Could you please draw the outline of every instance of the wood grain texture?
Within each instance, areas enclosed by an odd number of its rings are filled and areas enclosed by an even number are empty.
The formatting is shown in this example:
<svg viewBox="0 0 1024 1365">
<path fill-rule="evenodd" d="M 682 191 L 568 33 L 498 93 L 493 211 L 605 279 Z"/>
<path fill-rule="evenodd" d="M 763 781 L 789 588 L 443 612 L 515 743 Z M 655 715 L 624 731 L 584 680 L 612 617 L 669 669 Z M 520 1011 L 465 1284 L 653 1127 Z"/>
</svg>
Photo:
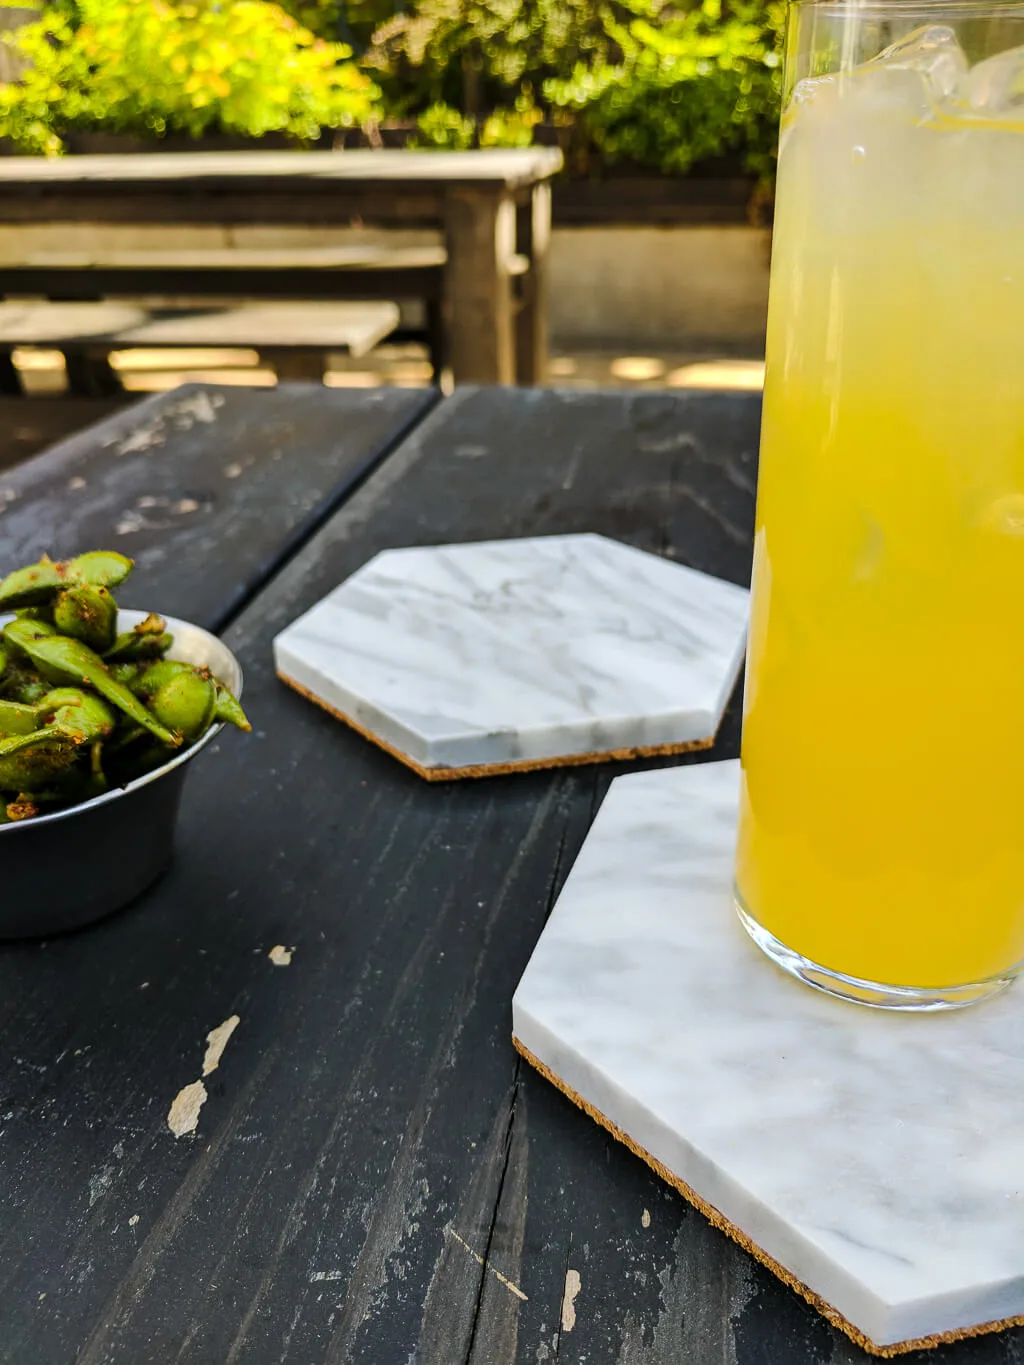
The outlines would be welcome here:
<svg viewBox="0 0 1024 1365">
<path fill-rule="evenodd" d="M 111 297 L 138 297 L 150 295 L 165 299 L 218 299 L 245 298 L 297 300 L 382 300 L 440 296 L 443 278 L 443 264 L 404 264 L 402 251 L 391 262 L 383 259 L 371 267 L 356 265 L 333 268 L 309 268 L 300 260 L 288 266 L 245 264 L 241 259 L 227 268 L 188 264 L 146 265 L 100 264 L 94 265 L 0 264 L 0 296 L 31 296 L 85 302 Z"/>
<path fill-rule="evenodd" d="M 0 1361 L 83 1365 L 391 1364 L 756 1365 L 855 1365 L 856 1349 L 515 1057 L 510 1040 L 510 996 L 617 765 L 431 786 L 281 685 L 272 673 L 272 635 L 381 548 L 546 532 L 601 531 L 742 583 L 749 570 L 758 405 L 753 396 L 461 391 L 437 409 L 260 593 L 227 634 L 245 667 L 252 736 L 226 735 L 196 763 L 186 794 L 178 858 L 164 882 L 135 907 L 84 934 L 0 953 L 0 1161 Z M 175 1140 L 165 1125 L 172 1097 L 199 1076 L 208 1031 L 235 1013 L 241 1019 L 213 1076 L 195 1137 Z M 942 1365 L 1005 1365 L 1022 1360 L 1019 1333 L 950 1348 Z M 739 712 L 734 699 L 713 757 L 737 753 Z M 295 948 L 287 968 L 267 958 L 275 944 Z"/>
<path fill-rule="evenodd" d="M 547 378 L 549 358 L 548 256 L 550 247 L 552 212 L 552 188 L 548 182 L 536 186 L 527 205 L 517 212 L 517 246 L 530 263 L 529 273 L 517 281 L 517 308 L 515 320 L 516 350 L 516 377 L 519 384 L 544 384 Z"/>
<path fill-rule="evenodd" d="M 229 152 L 77 156 L 53 159 L 21 157 L 0 158 L 0 222 L 19 223 L 72 221 L 182 223 L 342 223 L 354 220 L 405 226 L 442 224 L 446 199 L 451 190 L 467 189 L 528 197 L 534 185 L 555 175 L 562 165 L 562 154 L 554 147 L 434 153 L 421 151 Z"/>
<path fill-rule="evenodd" d="M 513 198 L 475 190 L 458 190 L 448 196 L 445 215 L 445 242 L 447 258 L 443 302 L 449 363 L 456 383 L 508 384 L 514 382 L 516 365 L 511 266 L 516 253 L 516 208 Z"/>
<path fill-rule="evenodd" d="M 137 565 L 123 604 L 142 604 L 217 630 L 247 600 L 287 553 L 304 539 L 436 399 L 432 392 L 390 389 L 345 391 L 304 384 L 257 391 L 192 384 L 145 400 L 68 439 L 29 462 L 0 473 L 0 532 L 5 572 L 46 552 L 57 558 L 102 545 L 135 556 Z"/>
<path fill-rule="evenodd" d="M 397 305 L 386 302 L 290 302 L 284 303 L 243 303 L 230 307 L 153 310 L 103 302 L 83 303 L 0 303 L 0 343 L 1 347 L 82 345 L 108 350 L 136 347 L 232 348 L 265 345 L 277 348 L 298 347 L 345 351 L 361 357 L 393 331 L 400 319 Z"/>
<path fill-rule="evenodd" d="M 128 405 L 129 399 L 126 395 L 114 399 L 86 399 L 43 397 L 0 397 L 0 474 L 38 454 L 49 446 L 63 440 L 86 427 L 91 426 Z"/>
<path fill-rule="evenodd" d="M 476 186 L 490 184 L 510 189 L 532 185 L 559 172 L 564 159 L 557 148 L 536 147 L 511 149 L 501 148 L 439 153 L 419 150 L 271 151 L 230 151 L 85 155 L 64 158 L 22 157 L 0 160 L 0 181 L 5 187 L 5 196 L 21 185 L 86 183 L 103 186 L 165 184 L 183 187 L 207 182 L 263 185 L 271 181 L 329 183 L 359 186 L 379 184 Z"/>
</svg>

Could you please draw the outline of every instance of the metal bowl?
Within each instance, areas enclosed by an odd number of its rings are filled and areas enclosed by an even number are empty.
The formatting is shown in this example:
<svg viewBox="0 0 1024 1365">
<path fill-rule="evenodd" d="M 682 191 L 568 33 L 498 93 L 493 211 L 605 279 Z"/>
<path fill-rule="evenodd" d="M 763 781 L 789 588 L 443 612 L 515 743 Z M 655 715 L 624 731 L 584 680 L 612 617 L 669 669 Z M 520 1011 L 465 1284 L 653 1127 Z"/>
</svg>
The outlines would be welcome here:
<svg viewBox="0 0 1024 1365">
<path fill-rule="evenodd" d="M 189 761 L 224 727 L 218 722 L 189 748 L 176 752 L 167 763 L 130 783 L 82 803 L 29 820 L 0 826 L 0 939 L 40 937 L 84 926 L 125 906 L 156 881 L 170 861 L 181 794 Z M 167 656 L 206 667 L 237 697 L 241 694 L 242 676 L 238 661 L 219 639 L 194 624 L 168 617 L 167 626 L 175 641 Z M 146 617 L 144 612 L 121 610 L 118 617 L 118 631 L 127 631 Z M 0 626 L 10 617 L 0 617 Z"/>
</svg>

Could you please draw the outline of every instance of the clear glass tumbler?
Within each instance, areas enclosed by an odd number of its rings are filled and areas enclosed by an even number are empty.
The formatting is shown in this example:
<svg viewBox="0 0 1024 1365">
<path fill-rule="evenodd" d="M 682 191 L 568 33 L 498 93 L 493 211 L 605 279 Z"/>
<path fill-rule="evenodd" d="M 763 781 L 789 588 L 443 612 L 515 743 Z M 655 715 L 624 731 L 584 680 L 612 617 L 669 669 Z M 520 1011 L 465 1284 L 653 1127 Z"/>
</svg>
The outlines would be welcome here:
<svg viewBox="0 0 1024 1365">
<path fill-rule="evenodd" d="M 772 959 L 812 985 L 867 1004 L 923 1010 L 961 1006 L 1000 990 L 1024 967 L 1024 3 L 798 0 L 790 11 L 772 268 L 750 639 L 743 725 L 741 810 L 736 867 L 737 905 L 746 929 Z"/>
</svg>

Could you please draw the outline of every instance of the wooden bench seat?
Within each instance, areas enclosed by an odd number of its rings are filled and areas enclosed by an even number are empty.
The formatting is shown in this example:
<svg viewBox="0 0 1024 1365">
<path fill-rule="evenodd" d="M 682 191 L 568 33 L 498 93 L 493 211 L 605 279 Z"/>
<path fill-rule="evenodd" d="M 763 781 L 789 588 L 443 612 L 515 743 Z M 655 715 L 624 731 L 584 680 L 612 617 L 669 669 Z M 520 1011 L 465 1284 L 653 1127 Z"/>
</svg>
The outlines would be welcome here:
<svg viewBox="0 0 1024 1365">
<path fill-rule="evenodd" d="M 115 295 L 199 296 L 376 299 L 382 296 L 440 298 L 447 255 L 443 246 L 396 248 L 354 245 L 294 248 L 246 248 L 41 252 L 17 261 L 0 261 L 0 295 L 43 295 L 53 298 L 86 300 Z"/>
<path fill-rule="evenodd" d="M 249 247 L 41 251 L 14 262 L 0 262 L 0 297 L 42 296 L 62 302 L 51 307 L 106 306 L 96 300 L 146 299 L 161 308 L 186 301 L 209 304 L 244 297 L 347 301 L 352 308 L 350 327 L 368 326 L 370 333 L 387 313 L 371 311 L 396 307 L 380 299 L 420 299 L 424 306 L 424 326 L 401 331 L 401 338 L 425 341 L 436 376 L 444 365 L 441 301 L 447 253 L 443 245 L 395 247 L 359 244 L 336 246 L 253 248 Z M 60 312 L 38 313 L 37 324 L 47 333 L 46 342 L 15 341 L 10 344 L 47 344 L 65 352 L 70 383 L 77 393 L 112 393 L 113 373 L 102 373 L 105 361 L 73 355 L 82 350 L 81 338 L 73 331 L 63 340 L 59 333 Z M 195 313 L 159 319 L 159 329 L 168 339 L 116 337 L 116 345 L 257 345 L 270 361 L 269 349 L 255 341 L 215 340 L 219 327 L 228 325 L 229 309 L 206 314 L 202 332 L 187 338 L 190 317 L 198 327 Z M 316 369 L 313 357 L 293 354 L 300 348 L 308 352 L 320 345 L 297 338 L 281 343 L 292 356 L 279 355 L 274 367 L 291 377 L 312 377 Z M 514 279 L 525 279 L 531 266 L 527 256 L 512 254 L 507 271 Z M 252 307 L 230 311 L 243 326 L 251 318 L 255 335 L 258 318 Z M 377 335 L 362 351 L 341 340 L 326 345 L 360 355 L 381 338 Z M 298 323 L 299 332 L 313 324 L 311 315 Z M 399 328 L 397 315 L 387 328 L 388 334 Z M 0 380 L 0 392 L 10 383 L 10 366 L 6 380 Z"/>
<path fill-rule="evenodd" d="M 64 352 L 70 388 L 98 395 L 116 392 L 121 386 L 107 359 L 112 351 L 140 347 L 175 348 L 218 348 L 251 347 L 284 378 L 322 378 L 326 352 L 343 351 L 361 357 L 397 328 L 400 314 L 396 304 L 387 302 L 293 302 L 251 303 L 196 309 L 151 309 L 140 303 L 110 300 L 99 302 L 0 302 L 0 392 L 21 392 L 12 351 L 23 346 L 51 347 Z"/>
<path fill-rule="evenodd" d="M 317 301 L 336 300 L 392 310 L 396 305 L 385 300 L 419 299 L 424 307 L 424 325 L 401 331 L 402 340 L 421 340 L 427 345 L 435 375 L 444 365 L 441 307 L 447 253 L 442 245 L 395 247 L 359 244 L 336 246 L 253 248 L 249 247 L 41 251 L 15 261 L 0 261 L 0 295 L 9 299 L 38 296 L 67 303 L 119 299 L 142 299 L 157 307 L 223 304 L 239 297 Z M 65 352 L 70 385 L 78 392 L 91 394 L 112 392 L 113 373 L 102 374 L 104 362 L 81 358 L 79 338 L 68 335 L 69 350 L 52 329 L 46 343 Z M 291 377 L 311 377 L 316 368 L 312 357 L 301 358 L 294 353 L 303 343 L 297 340 L 285 343 L 290 359 L 279 353 L 274 367 Z M 258 344 L 216 341 L 211 337 L 167 340 L 166 345 Z M 515 257 L 511 274 L 524 275 L 530 266 L 525 257 Z M 331 349 L 353 349 L 344 342 L 330 341 Z M 387 332 L 399 327 L 396 317 Z M 160 322 L 176 331 L 172 321 Z"/>
</svg>

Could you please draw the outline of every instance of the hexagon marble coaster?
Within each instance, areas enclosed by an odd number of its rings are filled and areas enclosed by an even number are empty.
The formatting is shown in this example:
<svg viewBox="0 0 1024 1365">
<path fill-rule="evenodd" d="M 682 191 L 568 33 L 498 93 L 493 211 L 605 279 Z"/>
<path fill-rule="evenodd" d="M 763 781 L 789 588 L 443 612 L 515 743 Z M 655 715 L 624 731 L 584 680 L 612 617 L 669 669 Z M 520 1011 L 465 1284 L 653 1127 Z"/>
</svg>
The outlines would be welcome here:
<svg viewBox="0 0 1024 1365">
<path fill-rule="evenodd" d="M 869 1351 L 886 1355 L 1024 1321 L 1024 986 L 962 1012 L 901 1016 L 832 1000 L 777 970 L 748 939 L 732 910 L 731 881 L 739 780 L 739 764 L 727 761 L 631 775 L 614 781 L 514 996 L 514 1043 L 529 1061 L 719 1225 Z"/>
<path fill-rule="evenodd" d="M 597 535 L 581 534 L 383 551 L 278 636 L 274 643 L 276 667 L 282 679 L 432 780 L 710 747 L 742 664 L 748 615 L 748 590 Z"/>
</svg>

